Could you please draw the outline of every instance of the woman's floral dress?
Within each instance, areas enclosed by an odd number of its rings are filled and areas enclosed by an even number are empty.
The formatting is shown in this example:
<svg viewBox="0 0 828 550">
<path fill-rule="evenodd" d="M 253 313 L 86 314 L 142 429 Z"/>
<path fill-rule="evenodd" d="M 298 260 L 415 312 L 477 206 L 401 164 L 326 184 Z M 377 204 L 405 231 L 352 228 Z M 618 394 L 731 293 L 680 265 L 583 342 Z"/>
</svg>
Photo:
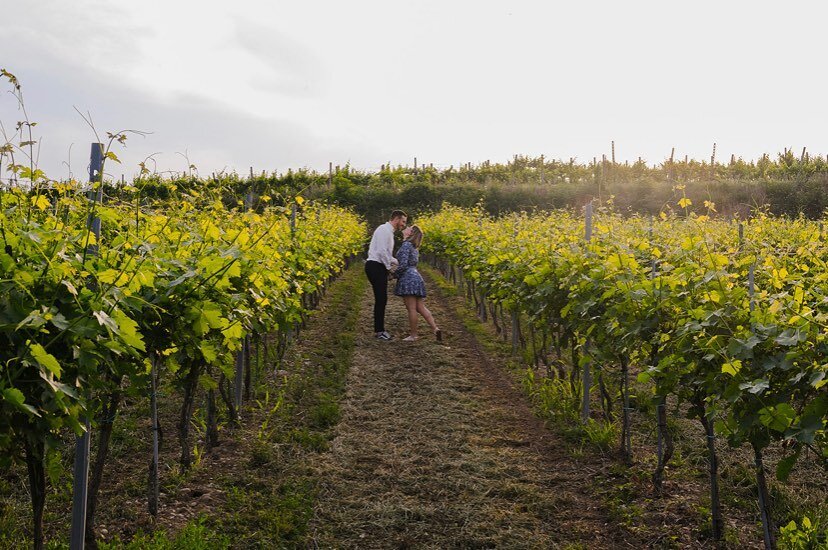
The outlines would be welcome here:
<svg viewBox="0 0 828 550">
<path fill-rule="evenodd" d="M 409 296 L 426 297 L 426 290 L 424 281 L 417 268 L 419 252 L 410 241 L 405 241 L 398 250 L 397 257 L 399 264 L 393 275 L 398 279 L 395 288 L 395 295 L 400 296 Z"/>
</svg>

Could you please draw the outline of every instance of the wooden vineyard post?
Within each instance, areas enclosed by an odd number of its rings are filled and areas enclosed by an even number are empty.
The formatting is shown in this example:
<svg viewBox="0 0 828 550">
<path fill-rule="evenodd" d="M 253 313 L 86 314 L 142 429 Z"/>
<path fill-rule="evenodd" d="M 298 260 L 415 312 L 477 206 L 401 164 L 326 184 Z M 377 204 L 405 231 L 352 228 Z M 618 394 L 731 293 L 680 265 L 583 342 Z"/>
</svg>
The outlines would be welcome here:
<svg viewBox="0 0 828 550">
<path fill-rule="evenodd" d="M 246 373 L 246 362 L 246 353 L 249 340 L 245 335 L 241 349 L 236 352 L 235 363 L 234 398 L 235 414 L 237 424 L 241 419 L 241 410 L 245 376 L 247 374 L 247 379 L 249 382 L 249 372 Z M 252 192 L 248 192 L 244 201 L 244 212 L 252 207 L 253 200 L 253 196 Z"/>
<path fill-rule="evenodd" d="M 248 334 L 244 336 L 243 345 L 243 349 L 245 370 L 244 379 L 244 400 L 249 402 L 251 395 L 252 378 L 251 355 L 251 342 L 250 335 Z"/>
<path fill-rule="evenodd" d="M 244 361 L 245 357 L 244 350 L 244 344 L 242 344 L 242 348 L 236 352 L 235 361 L 235 383 L 234 388 L 235 392 L 234 399 L 234 403 L 236 416 L 235 421 L 240 424 L 241 416 L 242 394 L 243 387 L 244 367 Z"/>
<path fill-rule="evenodd" d="M 607 165 L 607 159 L 605 153 L 602 156 L 602 162 L 601 166 L 599 188 L 598 186 L 599 201 L 603 200 L 602 199 L 601 186 L 605 184 L 606 182 L 608 168 Z"/>
<path fill-rule="evenodd" d="M 84 420 L 85 432 L 77 438 L 73 475 L 73 496 L 70 550 L 82 550 L 85 546 L 85 541 L 90 445 L 90 432 L 91 428 L 88 410 Z M 102 183 L 103 177 L 102 170 L 104 155 L 104 145 L 100 143 L 93 143 L 91 147 L 89 171 L 89 180 L 92 184 L 92 188 L 89 193 L 89 199 L 93 202 L 93 206 L 102 199 Z M 88 221 L 89 229 L 95 236 L 95 244 L 87 246 L 87 253 L 97 256 L 100 236 L 100 217 L 91 217 Z"/>
<path fill-rule="evenodd" d="M 296 222 L 297 212 L 297 205 L 295 201 L 291 204 L 290 227 L 291 242 L 295 239 Z M 298 324 L 294 324 L 293 328 L 289 328 L 286 333 L 286 345 L 291 342 L 292 338 L 294 337 L 294 333 L 298 333 Z M 338 168 L 337 171 L 338 174 Z"/>
<path fill-rule="evenodd" d="M 583 397 L 582 402 L 581 419 L 582 423 L 586 424 L 590 415 L 590 401 L 591 373 L 589 361 L 585 361 L 582 374 Z M 592 225 L 593 207 L 591 202 L 585 206 L 585 239 L 588 244 L 591 240 L 592 232 Z M 589 340 L 586 341 L 585 352 L 588 353 L 589 347 Z"/>
<path fill-rule="evenodd" d="M 151 352 L 151 392 L 150 396 L 151 404 L 152 437 L 152 447 L 153 451 L 149 483 L 148 508 L 150 513 L 153 517 L 157 516 L 159 495 L 159 431 L 157 401 L 157 382 L 158 356 L 156 352 Z"/>
<path fill-rule="evenodd" d="M 716 147 L 716 143 L 713 144 L 713 149 L 711 157 L 711 179 L 715 179 L 715 175 L 716 171 L 715 169 Z"/>
<path fill-rule="evenodd" d="M 663 474 L 667 464 L 673 455 L 674 451 L 674 445 L 672 437 L 668 429 L 668 423 L 666 407 L 667 396 L 663 394 L 659 396 L 656 408 L 657 416 L 657 467 L 652 477 L 656 494 L 660 496 L 663 494 Z M 652 343 L 650 358 L 650 365 L 654 367 L 658 362 L 658 340 Z M 651 280 L 655 279 L 657 275 L 659 262 L 655 255 L 651 261 Z M 661 303 L 661 294 L 664 282 L 660 280 L 653 290 L 658 293 L 657 303 Z M 650 243 L 652 247 L 652 230 L 654 223 L 654 219 L 651 215 Z"/>
<path fill-rule="evenodd" d="M 763 528 L 763 535 L 765 548 L 769 550 L 776 547 L 775 527 L 772 520 L 768 495 L 767 483 L 765 476 L 764 468 L 761 449 L 754 445 L 754 461 L 756 470 L 757 482 L 757 490 L 760 512 Z M 753 312 L 755 307 L 754 298 L 755 290 L 754 286 L 755 276 L 755 263 L 750 265 L 748 276 L 748 283 L 749 303 L 750 311 Z"/>
<path fill-rule="evenodd" d="M 543 153 L 540 157 L 540 182 L 542 186 L 545 182 L 545 176 L 544 171 L 545 165 L 544 161 L 544 157 Z"/>
</svg>

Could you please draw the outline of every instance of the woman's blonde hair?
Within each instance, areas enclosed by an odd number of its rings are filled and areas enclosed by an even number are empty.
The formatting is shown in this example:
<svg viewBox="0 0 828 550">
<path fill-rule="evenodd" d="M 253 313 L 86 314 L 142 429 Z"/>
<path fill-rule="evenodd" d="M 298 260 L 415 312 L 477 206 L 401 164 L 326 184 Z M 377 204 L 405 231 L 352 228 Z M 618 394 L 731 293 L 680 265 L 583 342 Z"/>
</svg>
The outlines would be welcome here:
<svg viewBox="0 0 828 550">
<path fill-rule="evenodd" d="M 406 240 L 410 241 L 415 248 L 419 248 L 423 238 L 424 234 L 422 230 L 416 225 L 412 225 L 411 228 L 411 233 Z"/>
</svg>

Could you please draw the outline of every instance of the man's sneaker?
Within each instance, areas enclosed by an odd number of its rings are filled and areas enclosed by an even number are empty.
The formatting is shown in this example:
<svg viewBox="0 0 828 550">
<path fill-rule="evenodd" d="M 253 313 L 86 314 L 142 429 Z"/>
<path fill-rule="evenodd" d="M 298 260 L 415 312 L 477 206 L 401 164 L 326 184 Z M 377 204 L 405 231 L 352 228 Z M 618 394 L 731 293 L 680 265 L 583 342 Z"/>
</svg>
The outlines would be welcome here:
<svg viewBox="0 0 828 550">
<path fill-rule="evenodd" d="M 386 331 L 384 331 L 377 334 L 376 337 L 378 339 L 387 341 L 392 340 L 392 336 Z"/>
</svg>

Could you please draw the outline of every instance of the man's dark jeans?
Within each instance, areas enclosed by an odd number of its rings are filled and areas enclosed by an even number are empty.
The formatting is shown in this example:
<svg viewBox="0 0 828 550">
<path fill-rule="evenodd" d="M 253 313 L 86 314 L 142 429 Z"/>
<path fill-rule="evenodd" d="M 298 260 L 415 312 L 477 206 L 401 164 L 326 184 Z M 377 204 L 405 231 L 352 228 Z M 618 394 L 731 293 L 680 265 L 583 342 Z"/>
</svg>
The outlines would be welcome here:
<svg viewBox="0 0 828 550">
<path fill-rule="evenodd" d="M 376 333 L 385 331 L 384 318 L 387 301 L 388 271 L 383 263 L 369 260 L 365 265 L 365 272 L 372 286 L 375 301 L 374 310 L 374 332 Z"/>
</svg>

